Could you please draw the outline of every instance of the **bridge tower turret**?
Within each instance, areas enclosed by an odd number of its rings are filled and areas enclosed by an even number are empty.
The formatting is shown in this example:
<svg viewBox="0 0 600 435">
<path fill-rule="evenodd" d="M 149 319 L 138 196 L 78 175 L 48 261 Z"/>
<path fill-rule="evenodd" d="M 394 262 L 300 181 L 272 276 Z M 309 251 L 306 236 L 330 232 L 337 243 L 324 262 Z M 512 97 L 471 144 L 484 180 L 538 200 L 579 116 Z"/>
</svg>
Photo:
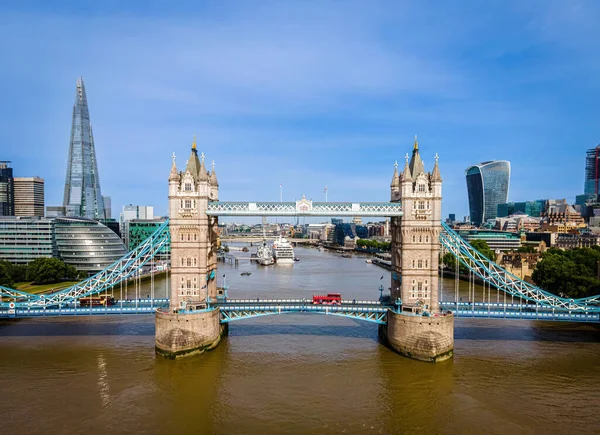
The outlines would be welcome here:
<svg viewBox="0 0 600 435">
<path fill-rule="evenodd" d="M 453 350 L 453 315 L 444 315 L 440 312 L 438 267 L 439 263 L 439 237 L 441 226 L 442 181 L 436 153 L 434 168 L 431 173 L 426 173 L 424 164 L 421 158 L 416 135 L 410 160 L 407 153 L 404 169 L 400 176 L 400 194 L 397 200 L 402 202 L 403 216 L 399 218 L 392 218 L 390 231 L 392 238 L 392 268 L 391 291 L 392 300 L 401 302 L 397 310 L 388 312 L 388 324 L 384 331 L 389 344 L 400 353 L 419 359 L 430 361 L 438 361 L 451 357 Z M 396 188 L 392 182 L 392 198 L 393 202 Z"/>
<path fill-rule="evenodd" d="M 208 202 L 218 200 L 218 184 L 216 180 L 216 173 L 209 174 L 204 163 L 205 158 L 203 152 L 199 158 L 194 136 L 191 152 L 184 171 L 178 173 L 174 155 L 169 181 L 169 224 L 171 240 L 171 262 L 170 305 L 168 311 L 156 311 L 156 348 L 159 353 L 172 357 L 204 350 L 216 345 L 226 329 L 220 325 L 220 317 L 218 308 L 210 308 L 210 301 L 215 301 L 217 294 L 216 277 L 217 259 L 217 219 L 206 214 Z"/>
</svg>

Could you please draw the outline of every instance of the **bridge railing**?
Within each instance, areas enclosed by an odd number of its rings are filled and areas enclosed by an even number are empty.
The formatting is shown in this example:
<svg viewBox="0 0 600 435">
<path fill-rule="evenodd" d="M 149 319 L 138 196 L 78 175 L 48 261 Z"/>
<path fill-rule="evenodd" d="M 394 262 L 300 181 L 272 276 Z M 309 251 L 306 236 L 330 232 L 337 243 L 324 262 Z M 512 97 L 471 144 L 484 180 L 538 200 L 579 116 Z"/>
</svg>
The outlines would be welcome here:
<svg viewBox="0 0 600 435">
<path fill-rule="evenodd" d="M 440 234 L 440 241 L 445 248 L 474 274 L 497 289 L 510 295 L 543 305 L 569 311 L 600 312 L 600 296 L 577 299 L 562 298 L 520 279 L 480 253 L 469 244 L 446 224 L 442 223 L 443 230 Z"/>
</svg>

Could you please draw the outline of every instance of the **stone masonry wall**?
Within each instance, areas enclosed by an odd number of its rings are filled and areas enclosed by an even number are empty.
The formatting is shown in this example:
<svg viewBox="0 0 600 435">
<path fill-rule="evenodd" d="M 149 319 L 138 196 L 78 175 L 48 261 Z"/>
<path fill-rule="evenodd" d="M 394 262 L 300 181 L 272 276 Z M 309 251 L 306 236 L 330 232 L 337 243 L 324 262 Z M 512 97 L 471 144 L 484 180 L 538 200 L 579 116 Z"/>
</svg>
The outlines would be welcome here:
<svg viewBox="0 0 600 435">
<path fill-rule="evenodd" d="M 454 344 L 454 318 L 452 314 L 441 316 L 419 316 L 399 314 L 388 310 L 387 319 L 387 325 L 382 325 L 379 331 L 392 349 L 405 356 L 422 361 L 433 362 L 440 362 L 452 357 Z"/>
<path fill-rule="evenodd" d="M 201 353 L 217 346 L 222 336 L 227 335 L 227 324 L 221 324 L 219 308 L 211 311 L 186 314 L 160 311 L 156 311 L 156 327 L 155 342 L 157 352 L 169 358 L 173 358 L 194 353 Z"/>
</svg>

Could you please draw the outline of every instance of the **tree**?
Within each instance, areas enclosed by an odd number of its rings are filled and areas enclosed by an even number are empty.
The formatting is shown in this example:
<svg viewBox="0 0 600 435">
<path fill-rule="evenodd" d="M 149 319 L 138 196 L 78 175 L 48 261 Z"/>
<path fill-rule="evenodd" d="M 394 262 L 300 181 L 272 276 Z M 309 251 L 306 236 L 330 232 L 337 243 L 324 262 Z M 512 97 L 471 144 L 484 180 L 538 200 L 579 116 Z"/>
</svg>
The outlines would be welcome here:
<svg viewBox="0 0 600 435">
<path fill-rule="evenodd" d="M 79 274 L 73 266 L 67 265 L 59 259 L 53 258 L 39 258 L 28 264 L 27 271 L 27 280 L 37 284 L 42 284 L 57 283 L 61 281 L 77 279 Z"/>
<path fill-rule="evenodd" d="M 522 253 L 535 253 L 535 248 L 532 246 L 522 246 L 518 248 L 517 252 Z"/>
<path fill-rule="evenodd" d="M 10 263 L 2 262 L 0 262 L 0 285 L 2 286 L 9 287 L 13 287 L 13 281 L 11 277 L 9 265 L 8 267 L 7 264 L 10 265 Z"/>
<path fill-rule="evenodd" d="M 495 254 L 494 252 L 489 246 L 485 240 L 474 240 L 469 244 L 485 257 L 490 260 L 495 262 Z"/>
<path fill-rule="evenodd" d="M 537 263 L 536 268 L 531 277 L 536 285 L 556 295 L 571 298 L 581 298 L 595 295 L 600 293 L 600 281 L 597 274 L 600 257 L 600 249 L 590 248 L 582 248 L 565 251 L 553 248 L 542 253 L 542 259 Z"/>
</svg>

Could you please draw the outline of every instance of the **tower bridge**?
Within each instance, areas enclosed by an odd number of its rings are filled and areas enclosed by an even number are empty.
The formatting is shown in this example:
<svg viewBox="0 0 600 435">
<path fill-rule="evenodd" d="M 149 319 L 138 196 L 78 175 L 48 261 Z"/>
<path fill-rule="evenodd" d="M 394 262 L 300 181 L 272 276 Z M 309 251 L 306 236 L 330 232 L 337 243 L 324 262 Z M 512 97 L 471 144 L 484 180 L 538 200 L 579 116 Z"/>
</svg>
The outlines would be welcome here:
<svg viewBox="0 0 600 435">
<path fill-rule="evenodd" d="M 253 317 L 291 313 L 308 313 L 343 316 L 378 324 L 380 334 L 396 352 L 424 361 L 439 361 L 450 358 L 453 352 L 453 317 L 462 317 L 594 322 L 600 321 L 600 296 L 577 299 L 561 298 L 523 281 L 480 254 L 441 221 L 442 181 L 437 154 L 432 172 L 425 172 L 416 137 L 411 156 L 407 154 L 402 172 L 395 163 L 390 190 L 390 202 L 322 203 L 303 198 L 294 202 L 219 202 L 219 185 L 214 165 L 207 171 L 204 154 L 198 155 L 195 139 L 185 169 L 178 171 L 174 154 L 169 179 L 169 219 L 142 244 L 112 265 L 80 283 L 63 290 L 43 295 L 36 295 L 0 286 L 0 317 L 28 317 L 69 315 L 156 314 L 156 351 L 170 357 L 203 351 L 215 347 L 227 332 L 229 323 Z M 244 300 L 226 299 L 216 284 L 218 231 L 218 216 L 373 216 L 390 218 L 392 265 L 389 302 L 369 301 L 345 301 L 339 306 L 314 305 L 304 300 Z M 83 308 L 77 305 L 80 298 L 100 294 L 134 276 L 170 243 L 171 263 L 168 298 L 120 300 L 113 306 Z M 438 273 L 441 248 L 442 253 L 449 252 L 468 268 L 470 274 L 484 281 L 482 302 L 475 302 L 475 297 L 466 302 L 459 301 L 458 293 L 442 295 Z M 492 300 L 492 286 L 496 291 L 496 299 Z"/>
</svg>

